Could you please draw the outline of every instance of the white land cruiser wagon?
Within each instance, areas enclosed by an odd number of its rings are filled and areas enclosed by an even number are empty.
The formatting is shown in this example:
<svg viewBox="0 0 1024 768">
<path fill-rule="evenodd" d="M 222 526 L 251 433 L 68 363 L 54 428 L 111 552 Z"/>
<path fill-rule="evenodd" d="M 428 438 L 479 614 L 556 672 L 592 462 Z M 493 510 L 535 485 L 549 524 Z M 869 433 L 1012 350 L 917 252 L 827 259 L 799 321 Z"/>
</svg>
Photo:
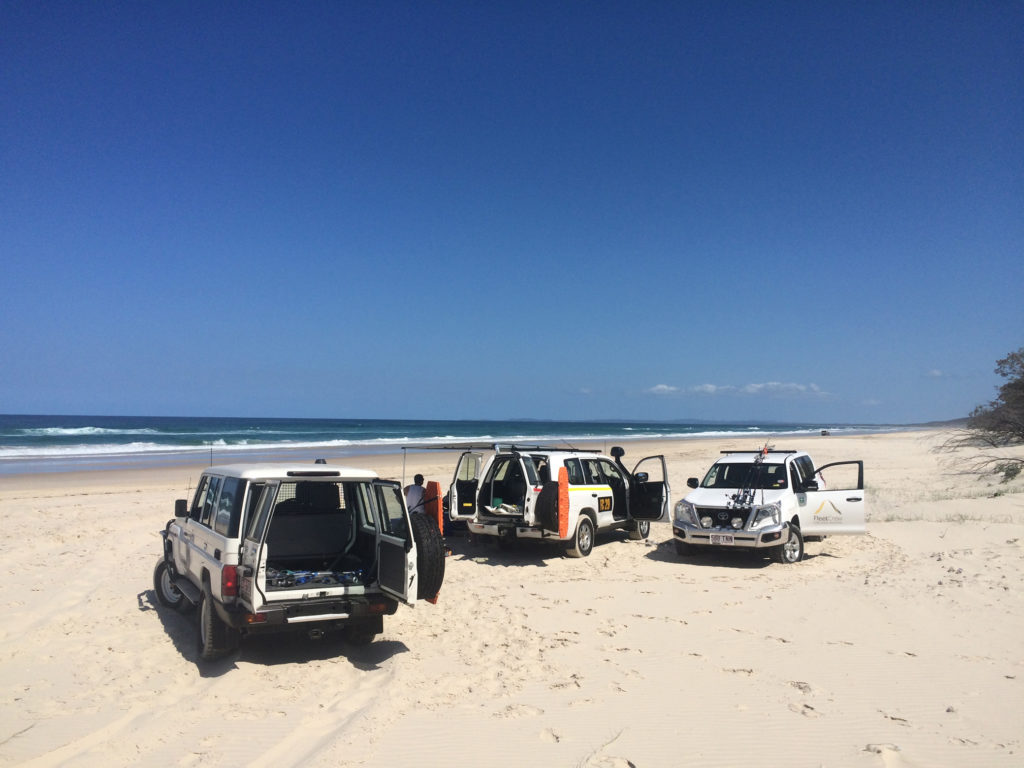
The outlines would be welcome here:
<svg viewBox="0 0 1024 768">
<path fill-rule="evenodd" d="M 461 455 L 449 492 L 448 512 L 450 520 L 464 520 L 471 534 L 500 537 L 505 540 L 521 538 L 543 539 L 565 542 L 567 555 L 574 557 L 587 557 L 593 548 L 596 531 L 624 527 L 632 539 L 645 539 L 649 535 L 650 522 L 666 518 L 670 503 L 670 492 L 664 456 L 645 457 L 629 472 L 621 461 L 624 451 L 617 447 L 612 449 L 611 457 L 592 451 L 533 446 L 496 446 L 485 464 L 482 452 L 468 450 Z"/>
<path fill-rule="evenodd" d="M 803 558 L 805 541 L 821 540 L 828 535 L 865 534 L 865 508 L 863 474 L 863 461 L 835 462 L 816 469 L 808 453 L 792 450 L 782 451 L 767 448 L 753 452 L 728 452 L 713 464 L 702 481 L 690 477 L 688 484 L 693 490 L 676 505 L 673 523 L 674 544 L 678 554 L 685 555 L 709 547 L 763 549 L 771 551 L 780 563 L 795 563 Z M 826 471 L 830 480 L 830 489 L 825 488 Z"/>
<path fill-rule="evenodd" d="M 198 651 L 204 661 L 230 652 L 246 634 L 300 630 L 315 638 L 339 628 L 353 644 L 369 643 L 383 629 L 383 615 L 395 613 L 399 602 L 412 603 L 418 599 L 436 600 L 444 575 L 444 549 L 436 524 L 424 515 L 409 516 L 399 483 L 380 479 L 374 472 L 319 464 L 213 466 L 204 471 L 190 503 L 182 498 L 175 503 L 175 516 L 162 531 L 163 551 L 154 571 L 154 590 L 161 605 L 183 609 L 199 606 Z"/>
</svg>

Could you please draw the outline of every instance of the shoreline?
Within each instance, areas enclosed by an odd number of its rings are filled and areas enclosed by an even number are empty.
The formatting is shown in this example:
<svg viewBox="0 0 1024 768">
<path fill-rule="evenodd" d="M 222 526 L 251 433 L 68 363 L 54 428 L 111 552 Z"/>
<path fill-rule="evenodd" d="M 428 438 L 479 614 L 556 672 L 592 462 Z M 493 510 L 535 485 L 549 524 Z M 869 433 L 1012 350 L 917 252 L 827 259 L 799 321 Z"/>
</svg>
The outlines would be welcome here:
<svg viewBox="0 0 1024 768">
<path fill-rule="evenodd" d="M 454 442 L 450 447 L 410 441 L 410 445 L 399 448 L 390 447 L 377 450 L 281 448 L 258 451 L 222 451 L 220 455 L 214 453 L 212 462 L 206 452 L 166 454 L 151 462 L 150 457 L 106 457 L 102 459 L 68 460 L 66 467 L 58 469 L 20 469 L 17 459 L 0 460 L 0 489 L 33 489 L 80 485 L 162 485 L 186 475 L 196 477 L 208 466 L 255 463 L 311 463 L 321 458 L 334 465 L 355 467 L 377 471 L 383 477 L 405 480 L 402 476 L 394 477 L 395 467 L 446 464 L 454 471 L 455 463 L 463 448 Z M 607 454 L 613 445 L 623 444 L 629 456 L 677 453 L 682 446 L 703 445 L 716 440 L 731 450 L 749 447 L 753 451 L 766 441 L 776 444 L 781 440 L 803 445 L 819 441 L 837 442 L 851 439 L 899 435 L 928 435 L 943 431 L 938 426 L 822 435 L 815 433 L 790 433 L 776 438 L 762 434 L 739 436 L 697 435 L 578 440 L 571 443 L 577 448 L 597 449 Z M 708 467 L 717 456 L 717 450 L 708 454 Z M 38 463 L 27 459 L 23 466 Z"/>
</svg>

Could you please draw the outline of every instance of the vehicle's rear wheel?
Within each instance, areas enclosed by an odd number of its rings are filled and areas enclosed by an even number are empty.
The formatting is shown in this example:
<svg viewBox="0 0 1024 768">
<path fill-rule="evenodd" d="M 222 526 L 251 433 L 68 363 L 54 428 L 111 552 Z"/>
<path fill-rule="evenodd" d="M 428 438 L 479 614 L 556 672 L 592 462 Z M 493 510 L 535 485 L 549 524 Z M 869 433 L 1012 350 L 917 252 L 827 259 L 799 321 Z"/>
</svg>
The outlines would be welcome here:
<svg viewBox="0 0 1024 768">
<path fill-rule="evenodd" d="M 434 520 L 422 514 L 414 514 L 410 516 L 412 523 L 412 531 L 417 550 L 417 592 L 416 599 L 434 599 L 438 594 L 443 582 L 445 567 L 445 556 L 443 540 Z"/>
<path fill-rule="evenodd" d="M 633 522 L 632 526 L 629 529 L 629 539 L 634 540 L 644 540 L 649 537 L 651 524 L 649 520 L 638 520 Z"/>
<path fill-rule="evenodd" d="M 343 631 L 343 635 L 346 642 L 354 646 L 364 646 L 370 644 L 378 634 L 374 626 L 357 623 L 353 623 L 346 626 Z"/>
<path fill-rule="evenodd" d="M 593 548 L 595 531 L 593 523 L 589 517 L 582 514 L 579 518 L 574 536 L 566 550 L 566 554 L 570 557 L 580 558 L 589 556 Z"/>
<path fill-rule="evenodd" d="M 803 558 L 804 552 L 804 541 L 799 527 L 791 524 L 789 527 L 789 537 L 785 543 L 775 549 L 775 555 L 777 562 L 785 564 L 791 564 L 799 562 Z"/>
<path fill-rule="evenodd" d="M 158 601 L 161 605 L 178 610 L 183 610 L 183 605 L 189 602 L 173 583 L 172 578 L 173 572 L 165 559 L 161 558 L 154 569 L 154 590 Z"/>
<path fill-rule="evenodd" d="M 208 585 L 204 585 L 199 609 L 197 641 L 200 658 L 205 661 L 209 661 L 219 658 L 237 647 L 239 637 L 237 631 L 225 624 L 217 614 Z"/>
</svg>

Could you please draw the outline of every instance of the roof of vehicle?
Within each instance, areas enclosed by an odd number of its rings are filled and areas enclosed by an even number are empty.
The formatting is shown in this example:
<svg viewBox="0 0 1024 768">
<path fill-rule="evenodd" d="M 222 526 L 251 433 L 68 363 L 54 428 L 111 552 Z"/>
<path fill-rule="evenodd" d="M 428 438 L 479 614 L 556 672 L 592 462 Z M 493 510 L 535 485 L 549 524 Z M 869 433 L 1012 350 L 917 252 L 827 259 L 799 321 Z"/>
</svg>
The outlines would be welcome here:
<svg viewBox="0 0 1024 768">
<path fill-rule="evenodd" d="M 723 456 L 718 459 L 716 463 L 748 463 L 753 462 L 763 455 L 763 450 L 758 450 L 749 452 L 737 451 L 723 451 Z M 794 450 L 778 450 L 770 449 L 764 457 L 766 462 L 773 463 L 778 463 L 783 462 L 786 458 L 801 455 L 806 455 L 806 452 Z"/>
<path fill-rule="evenodd" d="M 336 465 L 308 463 L 301 464 L 297 463 L 282 464 L 264 463 L 249 463 L 211 466 L 204 469 L 204 474 L 214 474 L 251 480 L 262 479 L 316 479 L 367 480 L 377 479 L 379 475 L 371 470 Z"/>
</svg>

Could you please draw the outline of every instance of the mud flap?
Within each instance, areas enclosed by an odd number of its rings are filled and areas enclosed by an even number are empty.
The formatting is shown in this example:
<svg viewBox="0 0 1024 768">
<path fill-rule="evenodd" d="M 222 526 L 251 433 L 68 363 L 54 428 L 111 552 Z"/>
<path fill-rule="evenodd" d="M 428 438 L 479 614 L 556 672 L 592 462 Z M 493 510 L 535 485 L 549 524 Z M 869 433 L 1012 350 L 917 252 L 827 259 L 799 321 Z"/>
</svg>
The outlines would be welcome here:
<svg viewBox="0 0 1024 768">
<path fill-rule="evenodd" d="M 566 467 L 562 466 L 558 472 L 558 532 L 561 539 L 568 539 L 569 531 L 569 492 L 568 471 Z"/>
<path fill-rule="evenodd" d="M 444 518 L 441 488 L 440 483 L 436 481 L 428 481 L 425 491 L 425 514 L 437 523 L 438 531 L 444 533 Z"/>
</svg>

